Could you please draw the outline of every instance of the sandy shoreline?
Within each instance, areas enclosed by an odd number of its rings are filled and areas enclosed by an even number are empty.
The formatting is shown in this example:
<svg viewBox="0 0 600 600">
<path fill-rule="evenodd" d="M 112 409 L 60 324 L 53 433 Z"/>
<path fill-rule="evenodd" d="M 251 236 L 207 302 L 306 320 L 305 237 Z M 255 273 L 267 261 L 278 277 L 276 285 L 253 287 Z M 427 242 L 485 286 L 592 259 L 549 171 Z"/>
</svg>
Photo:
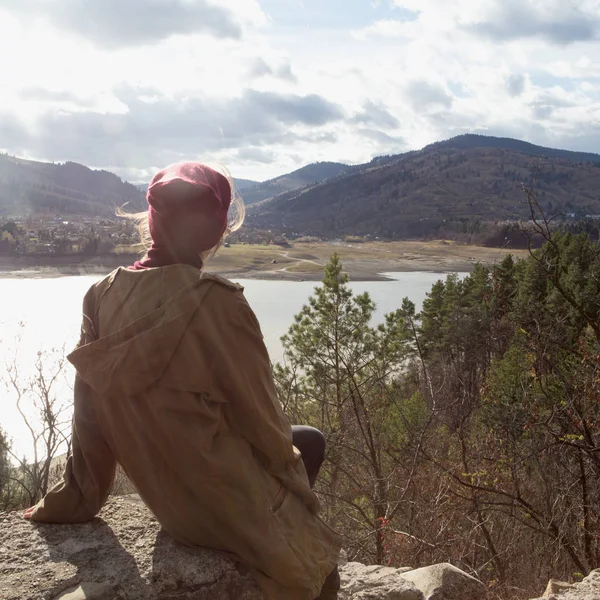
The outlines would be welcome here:
<svg viewBox="0 0 600 600">
<path fill-rule="evenodd" d="M 206 265 L 206 270 L 233 279 L 249 279 L 307 281 L 318 281 L 322 279 L 324 266 L 333 252 L 337 252 L 350 279 L 356 281 L 381 281 L 390 280 L 384 273 L 420 271 L 443 272 L 470 272 L 478 261 L 490 265 L 502 260 L 509 251 L 504 249 L 463 246 L 444 241 L 422 242 L 397 242 L 361 244 L 327 243 L 313 244 L 297 244 L 292 247 L 235 245 L 221 250 L 219 254 Z M 111 255 L 84 260 L 72 257 L 0 257 L 0 279 L 39 278 L 50 278 L 87 275 L 106 275 L 119 266 L 131 265 L 137 257 L 128 255 L 120 256 Z M 523 256 L 526 252 L 510 250 L 513 255 Z"/>
<path fill-rule="evenodd" d="M 365 266 L 361 265 L 344 264 L 344 269 L 352 281 L 386 281 L 393 280 L 384 273 L 425 271 L 445 273 L 454 271 L 459 272 L 468 272 L 472 271 L 472 265 L 456 262 L 449 262 L 443 265 L 433 263 L 413 264 L 409 265 L 387 264 Z M 120 265 L 99 265 L 82 264 L 65 267 L 34 266 L 8 270 L 0 269 L 0 279 L 41 279 L 93 275 L 107 275 Z M 233 271 L 216 269 L 213 265 L 207 264 L 205 270 L 209 272 L 213 272 L 229 279 L 283 280 L 292 281 L 320 281 L 323 276 L 322 272 L 289 272 L 282 270 L 237 270 Z"/>
<path fill-rule="evenodd" d="M 104 269 L 100 268 L 91 270 L 83 268 L 79 270 L 71 269 L 67 271 L 62 269 L 45 268 L 41 269 L 29 268 L 13 271 L 0 271 L 0 279 L 49 279 L 65 277 L 97 275 L 108 275 L 113 269 Z M 206 268 L 206 272 L 211 272 L 231 280 L 251 279 L 271 281 L 322 281 L 322 275 L 314 273 L 294 273 L 259 271 L 247 271 L 237 272 L 219 271 L 214 269 Z M 463 269 L 396 269 L 392 271 L 382 271 L 378 273 L 371 273 L 357 272 L 350 269 L 344 269 L 348 274 L 351 281 L 391 281 L 394 279 L 383 274 L 389 272 L 428 271 L 444 273 L 449 271 L 466 272 L 471 270 Z"/>
</svg>

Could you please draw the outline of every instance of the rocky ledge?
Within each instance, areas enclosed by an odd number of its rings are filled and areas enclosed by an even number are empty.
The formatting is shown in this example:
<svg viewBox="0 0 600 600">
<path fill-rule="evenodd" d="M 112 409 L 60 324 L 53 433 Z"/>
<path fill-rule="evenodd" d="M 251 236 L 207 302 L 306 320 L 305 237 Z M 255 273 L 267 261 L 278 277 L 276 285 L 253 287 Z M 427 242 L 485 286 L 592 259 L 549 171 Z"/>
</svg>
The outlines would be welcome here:
<svg viewBox="0 0 600 600">
<path fill-rule="evenodd" d="M 230 560 L 211 551 L 186 547 L 176 542 L 161 530 L 157 522 L 136 495 L 111 499 L 98 518 L 89 523 L 74 525 L 53 525 L 33 524 L 22 519 L 21 513 L 0 513 L 0 600 L 264 600 L 264 596 L 250 576 L 244 573 Z M 483 600 L 486 596 L 486 588 L 481 582 L 449 564 L 442 564 L 420 569 L 382 567 L 343 562 L 340 567 L 342 586 L 339 600 Z"/>
<path fill-rule="evenodd" d="M 550 580 L 544 595 L 536 600 L 600 600 L 600 568 L 593 571 L 579 583 L 572 584 L 553 579 Z"/>
</svg>

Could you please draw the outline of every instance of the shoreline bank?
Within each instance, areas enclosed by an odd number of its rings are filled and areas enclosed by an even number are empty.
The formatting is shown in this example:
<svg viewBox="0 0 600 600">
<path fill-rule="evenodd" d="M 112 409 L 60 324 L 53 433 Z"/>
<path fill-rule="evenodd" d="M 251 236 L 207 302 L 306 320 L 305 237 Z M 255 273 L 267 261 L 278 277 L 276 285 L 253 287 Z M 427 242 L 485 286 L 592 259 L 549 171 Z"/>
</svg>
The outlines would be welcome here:
<svg viewBox="0 0 600 600">
<path fill-rule="evenodd" d="M 84 264 L 57 267 L 43 266 L 24 267 L 11 270 L 0 269 L 0 279 L 49 279 L 65 277 L 97 275 L 101 276 L 107 275 L 119 266 L 128 265 L 94 265 Z M 435 265 L 431 264 L 403 266 L 383 264 L 379 268 L 367 269 L 363 267 L 357 268 L 353 265 L 345 263 L 344 270 L 352 281 L 389 281 L 394 280 L 384 274 L 395 272 L 469 272 L 473 269 L 471 265 L 449 263 L 444 265 Z M 229 279 L 251 279 L 272 281 L 276 280 L 293 281 L 321 281 L 323 277 L 322 271 L 316 272 L 291 272 L 275 270 L 268 271 L 258 270 L 237 270 L 233 271 L 217 269 L 209 263 L 204 270 Z"/>
<path fill-rule="evenodd" d="M 414 241 L 379 243 L 349 244 L 333 242 L 309 244 L 298 244 L 289 247 L 236 244 L 220 250 L 218 255 L 206 263 L 206 271 L 218 274 L 231 279 L 248 279 L 306 281 L 320 281 L 323 276 L 323 270 L 334 251 L 340 256 L 345 270 L 352 281 L 385 281 L 391 279 L 384 274 L 395 272 L 470 272 L 477 262 L 489 265 L 496 263 L 510 253 L 518 257 L 523 256 L 527 251 L 470 246 L 462 246 L 441 240 L 429 242 Z M 127 254 L 102 256 L 87 258 L 73 256 L 59 257 L 0 257 L 0 279 L 39 278 L 49 278 L 94 275 L 106 275 L 118 267 L 131 265 L 139 257 Z"/>
</svg>

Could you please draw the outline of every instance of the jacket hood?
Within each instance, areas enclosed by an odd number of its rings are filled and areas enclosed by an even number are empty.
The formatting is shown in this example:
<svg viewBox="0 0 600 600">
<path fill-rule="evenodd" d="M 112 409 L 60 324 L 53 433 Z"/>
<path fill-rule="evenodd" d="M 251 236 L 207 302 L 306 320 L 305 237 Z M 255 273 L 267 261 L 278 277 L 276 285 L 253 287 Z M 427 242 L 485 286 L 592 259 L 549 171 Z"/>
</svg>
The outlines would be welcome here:
<svg viewBox="0 0 600 600">
<path fill-rule="evenodd" d="M 100 395 L 136 395 L 159 381 L 172 358 L 190 322 L 204 298 L 215 283 L 212 278 L 202 277 L 187 285 L 161 306 L 111 334 L 76 348 L 68 357 L 82 379 Z"/>
</svg>

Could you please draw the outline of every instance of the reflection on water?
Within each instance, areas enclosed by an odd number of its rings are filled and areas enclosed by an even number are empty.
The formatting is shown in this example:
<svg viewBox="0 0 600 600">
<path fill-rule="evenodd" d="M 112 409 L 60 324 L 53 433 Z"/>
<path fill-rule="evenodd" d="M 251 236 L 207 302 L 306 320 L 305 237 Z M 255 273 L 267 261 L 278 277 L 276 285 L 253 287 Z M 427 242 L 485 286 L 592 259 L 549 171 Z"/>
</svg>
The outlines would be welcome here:
<svg viewBox="0 0 600 600">
<path fill-rule="evenodd" d="M 76 344 L 79 334 L 82 299 L 90 285 L 101 278 L 99 275 L 46 279 L 30 279 L 20 278 L 0 280 L 0 293 L 2 300 L 2 312 L 0 316 L 0 357 L 3 373 L 12 361 L 16 360 L 22 377 L 31 376 L 37 351 L 64 348 L 68 351 Z M 281 337 L 292 323 L 293 317 L 301 309 L 316 286 L 316 282 L 269 281 L 262 280 L 235 280 L 244 286 L 246 296 L 261 324 L 266 343 L 273 361 L 282 360 Z M 381 323 L 385 314 L 400 307 L 402 298 L 406 296 L 416 304 L 418 311 L 433 283 L 446 275 L 428 272 L 388 273 L 395 281 L 353 282 L 350 286 L 355 293 L 369 292 L 377 306 L 375 321 Z M 14 396 L 2 390 L 0 409 L 0 426 L 14 439 L 14 448 L 18 454 L 30 454 L 30 440 L 15 407 Z M 57 389 L 60 394 L 71 394 L 67 384 Z M 69 364 L 66 378 L 72 379 L 73 373 Z"/>
</svg>

